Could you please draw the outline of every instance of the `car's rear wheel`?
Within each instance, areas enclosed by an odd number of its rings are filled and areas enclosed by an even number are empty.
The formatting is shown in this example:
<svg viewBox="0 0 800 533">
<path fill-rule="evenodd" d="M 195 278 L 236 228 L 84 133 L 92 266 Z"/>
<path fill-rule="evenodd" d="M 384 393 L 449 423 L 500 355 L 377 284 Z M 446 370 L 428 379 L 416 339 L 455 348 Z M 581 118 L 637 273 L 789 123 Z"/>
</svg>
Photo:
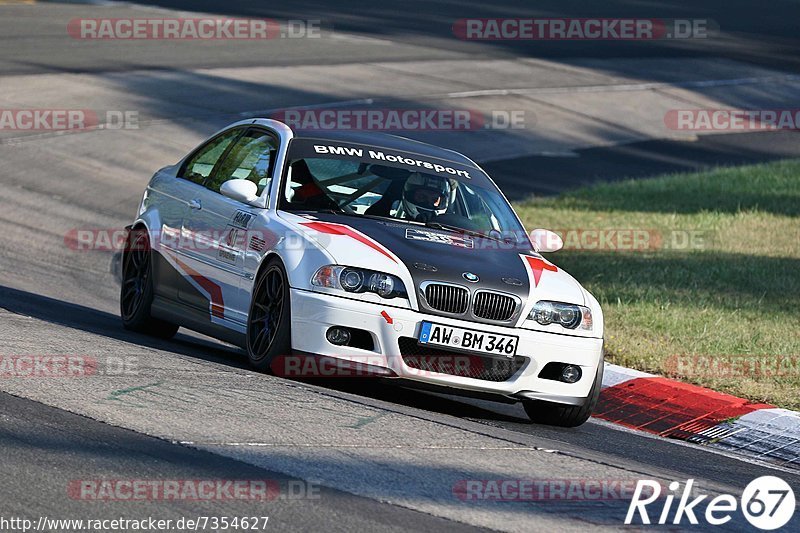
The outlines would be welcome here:
<svg viewBox="0 0 800 533">
<path fill-rule="evenodd" d="M 523 400 L 523 406 L 530 419 L 536 423 L 565 427 L 576 427 L 581 425 L 589 419 L 598 402 L 601 389 L 604 370 L 604 365 L 601 361 L 597 371 L 593 385 L 587 398 L 583 405 L 573 406 L 538 400 Z"/>
<path fill-rule="evenodd" d="M 269 372 L 272 361 L 279 355 L 288 355 L 291 349 L 290 318 L 290 299 L 288 278 L 280 259 L 270 258 L 255 281 L 248 320 L 246 349 L 251 364 L 260 371 Z"/>
<path fill-rule="evenodd" d="M 123 326 L 127 329 L 165 339 L 172 338 L 178 330 L 178 326 L 151 316 L 151 307 L 154 294 L 152 268 L 152 256 L 148 233 L 144 228 L 136 228 L 130 231 L 126 243 L 126 247 L 122 260 L 122 276 L 120 296 L 120 310 Z"/>
</svg>

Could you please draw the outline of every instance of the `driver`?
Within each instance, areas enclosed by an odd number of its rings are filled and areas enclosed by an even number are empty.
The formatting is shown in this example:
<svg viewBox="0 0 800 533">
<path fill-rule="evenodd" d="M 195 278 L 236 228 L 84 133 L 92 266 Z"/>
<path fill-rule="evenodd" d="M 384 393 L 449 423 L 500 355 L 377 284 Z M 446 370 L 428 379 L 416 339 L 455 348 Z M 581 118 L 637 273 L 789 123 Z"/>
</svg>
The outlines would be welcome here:
<svg viewBox="0 0 800 533">
<path fill-rule="evenodd" d="M 446 212 L 455 193 L 455 184 L 447 179 L 429 175 L 423 175 L 419 173 L 412 173 L 407 180 L 403 188 L 402 201 L 403 211 L 406 218 L 420 222 L 427 222 Z"/>
</svg>

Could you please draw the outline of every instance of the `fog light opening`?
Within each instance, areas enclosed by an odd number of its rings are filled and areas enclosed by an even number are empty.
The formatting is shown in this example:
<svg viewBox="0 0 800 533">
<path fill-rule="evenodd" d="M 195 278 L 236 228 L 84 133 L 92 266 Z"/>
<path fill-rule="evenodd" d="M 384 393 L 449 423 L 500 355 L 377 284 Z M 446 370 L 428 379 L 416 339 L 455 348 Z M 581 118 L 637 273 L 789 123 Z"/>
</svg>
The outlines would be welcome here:
<svg viewBox="0 0 800 533">
<path fill-rule="evenodd" d="M 340 327 L 330 327 L 326 333 L 326 337 L 328 341 L 332 344 L 339 346 L 347 345 L 350 343 L 351 337 L 350 331 L 348 329 Z"/>
<path fill-rule="evenodd" d="M 582 375 L 582 371 L 579 366 L 571 365 L 565 365 L 562 370 L 560 379 L 564 382 L 570 384 L 575 383 L 580 380 Z"/>
</svg>

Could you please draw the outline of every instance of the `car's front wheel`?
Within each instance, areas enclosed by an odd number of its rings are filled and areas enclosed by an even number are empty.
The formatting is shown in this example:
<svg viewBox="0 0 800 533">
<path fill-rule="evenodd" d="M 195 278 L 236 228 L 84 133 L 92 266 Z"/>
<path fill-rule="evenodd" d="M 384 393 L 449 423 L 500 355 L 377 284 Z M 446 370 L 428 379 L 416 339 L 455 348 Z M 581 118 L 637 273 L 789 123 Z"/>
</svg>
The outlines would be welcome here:
<svg viewBox="0 0 800 533">
<path fill-rule="evenodd" d="M 152 317 L 150 312 L 154 293 L 153 281 L 152 256 L 148 233 L 145 228 L 135 228 L 129 232 L 124 253 L 122 259 L 122 264 L 120 300 L 120 312 L 123 325 L 126 329 L 150 335 L 164 339 L 172 338 L 177 332 L 178 326 L 174 324 Z"/>
<path fill-rule="evenodd" d="M 255 281 L 248 320 L 246 349 L 250 362 L 256 369 L 266 372 L 270 371 L 270 364 L 278 355 L 289 355 L 291 348 L 290 321 L 290 298 L 288 278 L 280 259 L 270 258 Z"/>
<path fill-rule="evenodd" d="M 581 425 L 589 419 L 598 402 L 603 380 L 604 365 L 601 361 L 596 374 L 594 383 L 586 400 L 583 405 L 574 406 L 554 403 L 541 400 L 523 400 L 523 406 L 530 419 L 536 423 L 565 427 L 576 427 Z"/>
</svg>

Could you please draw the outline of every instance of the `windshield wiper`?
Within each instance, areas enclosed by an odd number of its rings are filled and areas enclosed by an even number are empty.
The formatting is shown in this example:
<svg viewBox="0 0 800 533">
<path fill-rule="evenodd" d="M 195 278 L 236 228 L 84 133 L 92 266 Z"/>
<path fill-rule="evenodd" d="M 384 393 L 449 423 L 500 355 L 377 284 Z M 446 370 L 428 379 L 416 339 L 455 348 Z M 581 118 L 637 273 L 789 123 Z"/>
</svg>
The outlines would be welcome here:
<svg viewBox="0 0 800 533">
<path fill-rule="evenodd" d="M 414 222 L 409 220 L 396 218 L 389 216 L 373 215 L 354 213 L 348 212 L 342 209 L 337 210 L 333 209 L 319 209 L 314 212 L 321 213 L 350 216 L 354 217 L 371 219 L 385 221 L 398 222 L 402 223 L 411 224 Z"/>
<path fill-rule="evenodd" d="M 498 242 L 504 243 L 517 242 L 510 239 L 503 239 L 491 236 L 478 231 L 432 221 L 424 222 L 424 227 L 458 233 L 480 238 L 484 238 Z M 390 216 L 372 215 L 354 213 L 348 212 L 343 209 L 335 209 L 330 208 L 326 209 L 320 209 L 315 212 L 330 214 L 372 219 L 385 221 L 398 222 L 412 225 L 419 224 L 419 222 L 406 219 L 395 218 Z"/>
</svg>

